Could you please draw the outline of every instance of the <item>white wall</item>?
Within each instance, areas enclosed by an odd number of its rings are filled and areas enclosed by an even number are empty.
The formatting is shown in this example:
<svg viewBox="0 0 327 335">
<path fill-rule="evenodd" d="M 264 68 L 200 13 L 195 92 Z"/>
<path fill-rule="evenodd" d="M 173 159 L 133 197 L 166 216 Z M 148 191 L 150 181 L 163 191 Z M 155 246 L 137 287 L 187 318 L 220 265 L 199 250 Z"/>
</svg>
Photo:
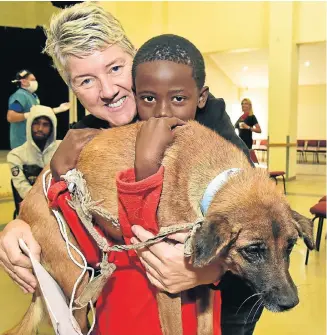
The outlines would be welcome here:
<svg viewBox="0 0 327 335">
<path fill-rule="evenodd" d="M 210 91 L 215 97 L 224 99 L 226 104 L 226 111 L 232 120 L 233 110 L 233 106 L 238 103 L 238 89 L 236 85 L 232 82 L 230 78 L 226 76 L 224 72 L 219 68 L 209 55 L 204 55 L 205 64 L 206 70 L 206 80 L 205 85 L 208 86 Z"/>
<path fill-rule="evenodd" d="M 297 139 L 326 139 L 326 85 L 314 85 L 310 86 L 299 86 L 298 97 L 298 120 Z"/>
<path fill-rule="evenodd" d="M 297 139 L 326 139 L 326 85 L 313 85 L 309 86 L 298 86 L 298 100 L 297 123 Z M 262 129 L 262 134 L 254 134 L 254 138 L 267 138 L 268 120 L 268 90 L 264 88 L 252 88 L 247 89 L 239 89 L 239 101 L 246 97 L 251 99 L 253 106 L 254 113 L 256 116 Z M 233 108 L 232 121 L 236 119 L 241 114 L 241 110 L 236 104 Z"/>
</svg>

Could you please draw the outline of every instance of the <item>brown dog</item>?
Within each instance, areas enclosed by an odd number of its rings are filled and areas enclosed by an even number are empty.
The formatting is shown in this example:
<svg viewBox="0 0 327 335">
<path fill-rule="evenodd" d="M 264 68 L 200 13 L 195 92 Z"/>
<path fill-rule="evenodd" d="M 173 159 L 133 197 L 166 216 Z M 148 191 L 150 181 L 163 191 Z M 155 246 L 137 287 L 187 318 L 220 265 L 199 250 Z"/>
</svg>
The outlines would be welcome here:
<svg viewBox="0 0 327 335">
<path fill-rule="evenodd" d="M 252 168 L 244 154 L 236 147 L 212 131 L 191 120 L 187 125 L 177 130 L 174 143 L 167 149 L 162 163 L 165 168 L 164 183 L 158 211 L 158 222 L 161 227 L 171 224 L 180 224 L 194 221 L 201 216 L 200 201 L 208 185 L 217 175 L 231 168 L 240 168 L 238 172 L 228 178 L 225 183 L 214 196 L 201 228 L 197 231 L 193 240 L 193 265 L 201 267 L 219 258 L 226 269 L 246 279 L 259 295 L 262 303 L 267 309 L 277 312 L 287 310 L 298 304 L 297 290 L 289 274 L 289 255 L 298 237 L 303 237 L 307 246 L 313 248 L 312 224 L 310 220 L 291 210 L 284 196 L 269 178 L 265 170 Z M 134 162 L 136 136 L 142 123 L 131 125 L 104 131 L 90 142 L 82 151 L 77 167 L 84 175 L 93 200 L 105 199 L 101 205 L 117 218 L 117 197 L 115 179 L 117 172 L 132 167 Z M 42 189 L 40 177 L 23 204 L 20 217 L 30 223 L 35 237 L 42 247 L 42 262 L 63 289 L 66 295 L 70 297 L 73 285 L 81 270 L 72 263 L 68 256 L 56 222 L 48 208 Z M 158 297 L 161 323 L 164 335 L 182 335 L 179 296 L 172 298 L 162 293 Z M 32 304 L 21 323 L 6 334 L 25 335 L 32 334 L 43 315 L 39 296 L 35 294 Z M 212 334 L 212 327 L 210 317 L 210 292 L 205 287 L 206 305 L 201 307 L 198 323 L 198 335 Z M 98 225 L 108 234 L 117 240 L 121 239 L 120 231 L 109 222 L 96 218 Z M 87 331 L 86 308 L 75 314 L 83 332 Z M 82 285 L 76 295 L 82 291 Z"/>
</svg>

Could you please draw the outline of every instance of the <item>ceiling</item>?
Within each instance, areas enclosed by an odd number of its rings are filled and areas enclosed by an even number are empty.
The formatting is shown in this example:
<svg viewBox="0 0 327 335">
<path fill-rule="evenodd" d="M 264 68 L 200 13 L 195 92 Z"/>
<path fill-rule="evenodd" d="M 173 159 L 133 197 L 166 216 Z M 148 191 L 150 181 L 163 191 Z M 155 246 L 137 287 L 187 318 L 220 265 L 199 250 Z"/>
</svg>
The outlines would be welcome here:
<svg viewBox="0 0 327 335">
<path fill-rule="evenodd" d="M 232 81 L 236 86 L 241 87 L 255 88 L 260 87 L 268 87 L 268 67 L 269 49 L 242 49 L 210 54 L 210 56 L 216 64 Z M 299 85 L 313 85 L 326 84 L 326 42 L 320 42 L 322 43 L 308 44 L 299 45 Z M 311 62 L 309 66 L 304 66 L 307 61 Z"/>
</svg>

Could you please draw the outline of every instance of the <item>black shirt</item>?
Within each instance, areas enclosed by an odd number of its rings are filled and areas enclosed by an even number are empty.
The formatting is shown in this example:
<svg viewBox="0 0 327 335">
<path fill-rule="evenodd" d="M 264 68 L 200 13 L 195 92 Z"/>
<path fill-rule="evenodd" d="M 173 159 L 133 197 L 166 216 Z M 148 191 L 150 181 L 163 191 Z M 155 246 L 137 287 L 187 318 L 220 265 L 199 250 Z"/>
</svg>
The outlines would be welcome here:
<svg viewBox="0 0 327 335">
<path fill-rule="evenodd" d="M 225 110 L 226 106 L 224 100 L 220 98 L 216 98 L 212 95 L 210 93 L 207 102 L 204 108 L 198 109 L 196 115 L 195 120 L 201 124 L 215 131 L 220 135 L 241 149 L 246 155 L 251 163 L 249 151 L 244 143 L 237 135 L 229 117 Z M 76 129 L 89 128 L 94 128 L 98 129 L 101 128 L 106 129 L 111 127 L 108 122 L 97 118 L 90 114 L 86 116 L 81 120 L 73 125 L 72 128 Z M 132 122 L 132 123 L 137 121 L 137 116 Z"/>
<path fill-rule="evenodd" d="M 253 142 L 252 135 L 252 131 L 248 129 L 242 129 L 239 127 L 239 123 L 242 122 L 243 122 L 249 126 L 252 127 L 258 123 L 257 119 L 256 119 L 255 115 L 249 115 L 243 120 L 239 119 L 236 123 L 234 127 L 239 129 L 239 136 L 247 146 L 247 147 L 251 149 L 252 147 L 252 140 Z"/>
</svg>

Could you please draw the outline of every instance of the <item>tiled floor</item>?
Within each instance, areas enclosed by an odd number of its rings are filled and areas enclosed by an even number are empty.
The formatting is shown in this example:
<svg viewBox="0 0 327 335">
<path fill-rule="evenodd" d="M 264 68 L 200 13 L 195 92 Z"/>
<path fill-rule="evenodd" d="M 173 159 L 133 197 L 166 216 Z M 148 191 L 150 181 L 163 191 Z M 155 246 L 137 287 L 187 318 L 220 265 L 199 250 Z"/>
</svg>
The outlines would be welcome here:
<svg viewBox="0 0 327 335">
<path fill-rule="evenodd" d="M 309 266 L 304 265 L 306 249 L 300 240 L 291 257 L 291 274 L 299 290 L 300 304 L 291 311 L 277 314 L 265 311 L 256 328 L 255 335 L 326 335 L 326 248 L 325 231 L 324 229 L 320 252 L 315 252 L 310 253 Z M 326 166 L 322 165 L 306 165 L 304 168 L 301 164 L 298 169 L 303 174 L 299 174 L 296 180 L 287 183 L 288 198 L 292 208 L 309 217 L 310 217 L 309 208 L 318 201 L 321 196 L 326 194 Z M 0 269 L 0 292 L 1 296 L 0 303 L 0 333 L 9 328 L 19 320 L 26 310 L 31 296 L 24 295 L 16 285 L 10 281 L 4 272 Z M 0 203 L 0 225 L 6 223 L 12 218 L 13 208 L 13 202 L 4 201 Z M 54 334 L 48 328 L 40 330 L 39 334 L 43 335 Z"/>
</svg>

